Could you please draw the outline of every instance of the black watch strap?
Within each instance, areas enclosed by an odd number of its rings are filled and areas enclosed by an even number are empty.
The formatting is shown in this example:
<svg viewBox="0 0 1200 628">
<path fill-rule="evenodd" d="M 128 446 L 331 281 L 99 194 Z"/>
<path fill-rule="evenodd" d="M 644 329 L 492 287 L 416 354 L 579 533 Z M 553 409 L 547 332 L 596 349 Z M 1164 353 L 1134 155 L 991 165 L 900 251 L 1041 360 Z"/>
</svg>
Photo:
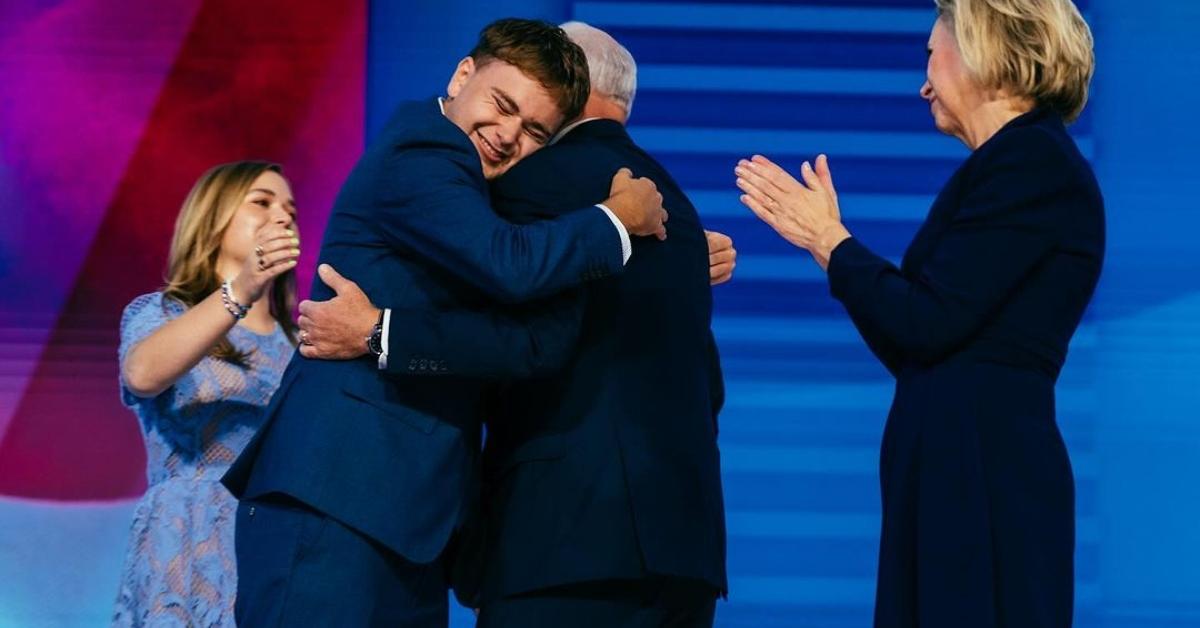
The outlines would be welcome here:
<svg viewBox="0 0 1200 628">
<path fill-rule="evenodd" d="M 371 333 L 366 339 L 367 348 L 369 352 L 375 356 L 379 356 L 383 353 L 382 338 L 384 314 L 384 310 L 380 311 L 379 319 L 373 328 Z"/>
</svg>

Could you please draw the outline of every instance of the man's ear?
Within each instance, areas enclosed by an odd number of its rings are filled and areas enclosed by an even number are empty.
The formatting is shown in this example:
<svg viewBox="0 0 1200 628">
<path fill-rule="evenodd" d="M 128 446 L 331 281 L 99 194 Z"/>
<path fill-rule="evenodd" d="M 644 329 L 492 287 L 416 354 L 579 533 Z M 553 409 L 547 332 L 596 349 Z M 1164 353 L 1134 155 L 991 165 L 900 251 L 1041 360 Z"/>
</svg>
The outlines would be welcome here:
<svg viewBox="0 0 1200 628">
<path fill-rule="evenodd" d="M 476 68 L 475 61 L 472 57 L 468 56 L 460 61 L 455 70 L 447 86 L 447 95 L 451 98 L 455 98 L 459 94 L 466 83 L 473 74 Z"/>
</svg>

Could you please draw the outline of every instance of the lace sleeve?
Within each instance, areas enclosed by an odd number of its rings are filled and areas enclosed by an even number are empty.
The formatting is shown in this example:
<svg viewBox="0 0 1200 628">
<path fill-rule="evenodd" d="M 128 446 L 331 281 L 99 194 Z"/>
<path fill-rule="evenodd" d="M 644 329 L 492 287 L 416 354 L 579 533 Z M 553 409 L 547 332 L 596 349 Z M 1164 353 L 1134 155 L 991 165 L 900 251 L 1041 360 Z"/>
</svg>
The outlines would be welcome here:
<svg viewBox="0 0 1200 628">
<path fill-rule="evenodd" d="M 185 310 L 184 306 L 176 301 L 166 298 L 159 291 L 137 297 L 126 307 L 122 315 L 120 325 L 120 341 L 118 352 L 120 379 L 120 392 L 122 401 L 126 406 L 131 407 L 146 400 L 135 395 L 130 391 L 123 378 L 124 362 L 129 352 L 143 340 L 168 321 L 182 314 Z"/>
</svg>

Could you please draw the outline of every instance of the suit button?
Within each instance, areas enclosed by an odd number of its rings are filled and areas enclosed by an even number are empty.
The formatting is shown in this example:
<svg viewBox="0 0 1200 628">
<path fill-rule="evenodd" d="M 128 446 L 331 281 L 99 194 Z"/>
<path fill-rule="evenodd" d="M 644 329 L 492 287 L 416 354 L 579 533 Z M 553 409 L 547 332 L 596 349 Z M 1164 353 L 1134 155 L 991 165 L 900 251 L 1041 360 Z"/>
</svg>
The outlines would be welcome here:
<svg viewBox="0 0 1200 628">
<path fill-rule="evenodd" d="M 251 506 L 248 510 L 248 516 L 253 517 L 255 514 L 255 506 Z"/>
</svg>

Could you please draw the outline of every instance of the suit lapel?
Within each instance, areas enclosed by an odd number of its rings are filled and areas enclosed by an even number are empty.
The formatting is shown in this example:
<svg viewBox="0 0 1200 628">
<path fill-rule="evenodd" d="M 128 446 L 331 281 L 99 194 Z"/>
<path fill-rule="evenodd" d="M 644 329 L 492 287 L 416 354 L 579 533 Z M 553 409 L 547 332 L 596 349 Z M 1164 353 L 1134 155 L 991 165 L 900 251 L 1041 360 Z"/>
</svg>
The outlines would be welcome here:
<svg viewBox="0 0 1200 628">
<path fill-rule="evenodd" d="M 900 269 L 907 274 L 913 273 L 929 258 L 941 236 L 949 226 L 960 207 L 962 199 L 962 188 L 968 172 L 973 166 L 986 146 L 998 136 L 1014 128 L 1035 125 L 1057 125 L 1061 129 L 1061 121 L 1048 110 L 1041 108 L 1036 108 L 1011 120 L 986 142 L 972 153 L 959 167 L 936 198 L 927 218 L 918 231 L 905 254 Z"/>
<path fill-rule="evenodd" d="M 959 206 L 961 187 L 966 165 L 964 162 L 939 193 L 931 207 L 929 213 L 914 237 L 904 255 L 901 266 L 902 273 L 910 274 L 920 267 L 929 257 L 941 236 L 952 221 Z"/>
</svg>

